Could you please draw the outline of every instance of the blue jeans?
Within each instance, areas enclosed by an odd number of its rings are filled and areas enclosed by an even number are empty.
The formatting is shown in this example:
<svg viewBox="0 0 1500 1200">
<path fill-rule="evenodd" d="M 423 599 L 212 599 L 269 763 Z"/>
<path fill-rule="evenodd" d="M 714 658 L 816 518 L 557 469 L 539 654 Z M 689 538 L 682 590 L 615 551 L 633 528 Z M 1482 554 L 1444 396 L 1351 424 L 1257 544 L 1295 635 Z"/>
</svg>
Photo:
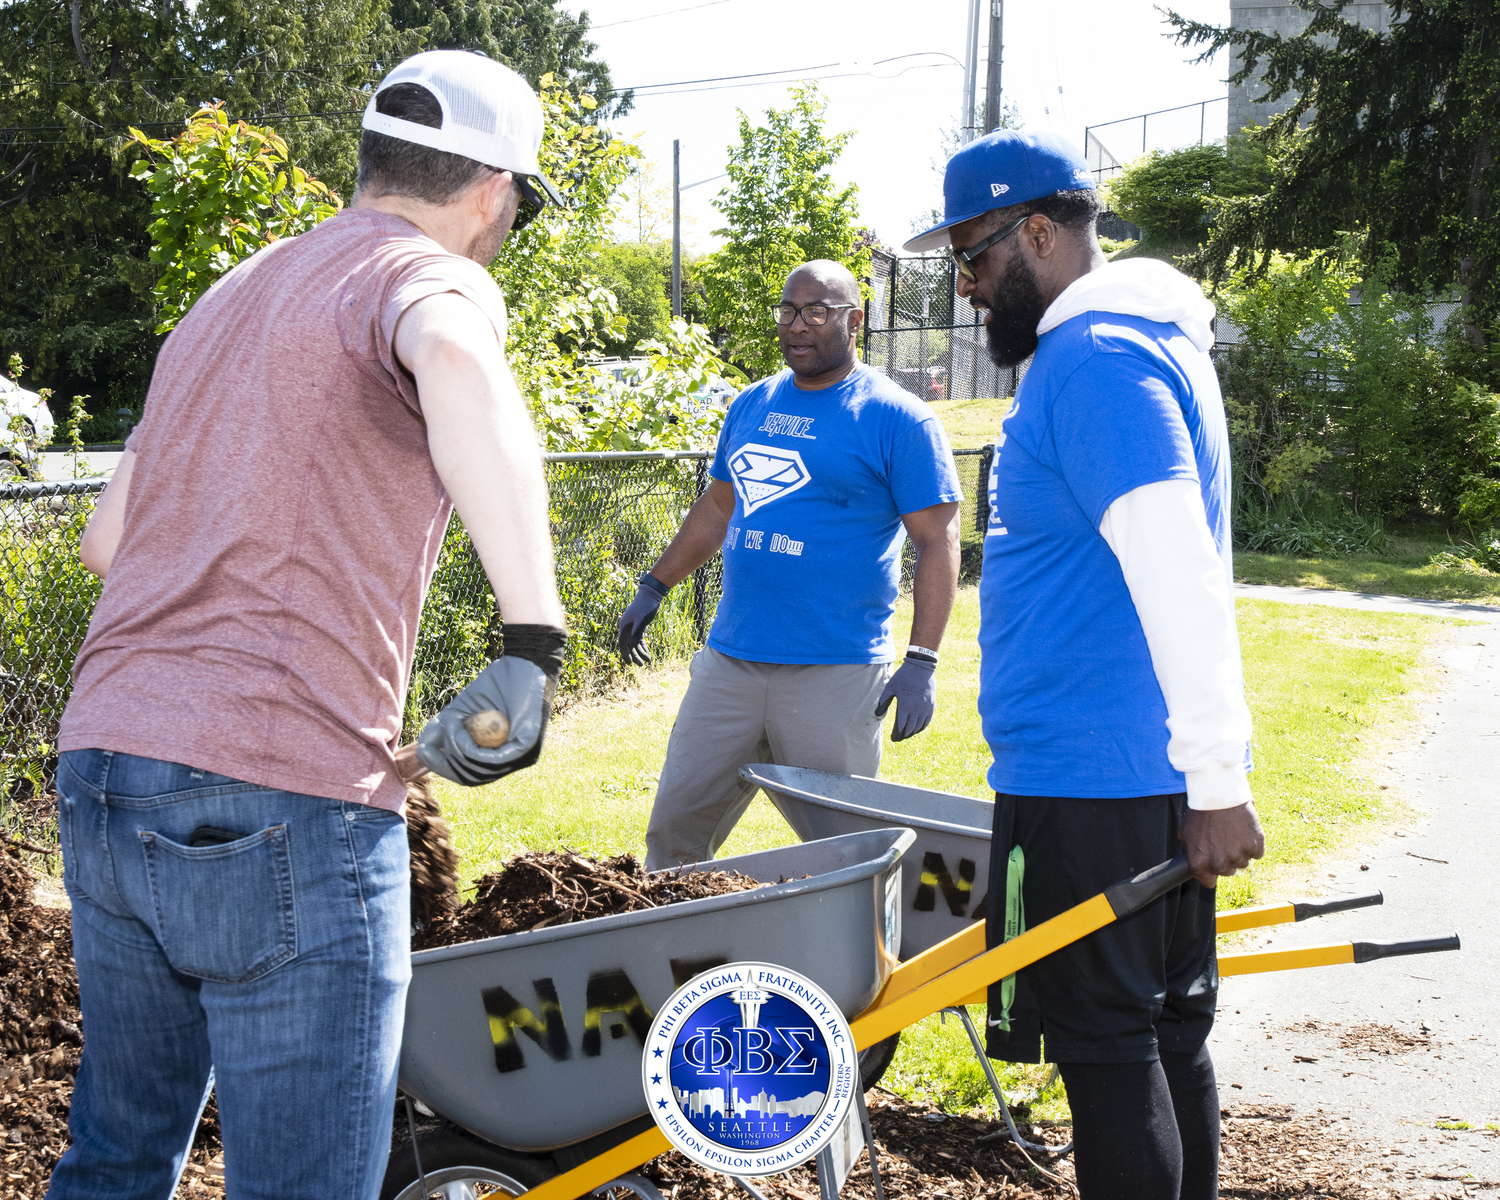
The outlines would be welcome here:
<svg viewBox="0 0 1500 1200">
<path fill-rule="evenodd" d="M 53 1173 L 48 1200 L 171 1196 L 210 1085 L 217 1089 L 228 1191 L 237 1198 L 375 1197 L 388 1155 L 410 955 L 409 866 L 405 824 L 395 813 L 373 807 L 274 790 L 168 762 L 97 750 L 64 753 L 58 772 L 59 824 L 79 975 L 85 1045 L 69 1114 L 72 1144 Z M 189 846 L 202 826 L 227 832 L 224 844 Z"/>
</svg>

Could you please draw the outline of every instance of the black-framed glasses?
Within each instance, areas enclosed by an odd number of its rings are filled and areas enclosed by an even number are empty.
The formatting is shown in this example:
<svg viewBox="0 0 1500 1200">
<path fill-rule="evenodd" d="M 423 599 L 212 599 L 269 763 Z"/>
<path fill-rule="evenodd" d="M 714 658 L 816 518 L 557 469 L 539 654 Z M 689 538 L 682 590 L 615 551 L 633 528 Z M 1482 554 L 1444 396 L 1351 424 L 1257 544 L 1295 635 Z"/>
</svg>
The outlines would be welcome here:
<svg viewBox="0 0 1500 1200">
<path fill-rule="evenodd" d="M 517 174 L 512 177 L 520 195 L 515 218 L 511 227 L 513 233 L 522 230 L 536 218 L 545 206 L 546 200 L 532 184 L 529 176 Z"/>
<path fill-rule="evenodd" d="M 1027 213 L 1014 221 L 1003 229 L 989 235 L 974 245 L 962 250 L 955 247 L 951 248 L 952 257 L 960 274 L 971 281 L 976 281 L 976 276 L 970 264 L 990 248 L 1016 232 L 1032 214 Z"/>
<path fill-rule="evenodd" d="M 800 315 L 807 326 L 824 326 L 833 310 L 858 308 L 858 305 L 846 304 L 833 305 L 818 303 L 807 304 L 799 307 L 784 302 L 771 308 L 777 326 L 790 326 Z"/>
<path fill-rule="evenodd" d="M 511 227 L 512 232 L 522 230 L 538 216 L 549 201 L 561 208 L 569 208 L 568 204 L 556 188 L 545 175 L 511 172 L 513 181 L 519 193 L 517 212 Z M 491 166 L 490 170 L 498 174 L 504 173 L 505 169 Z"/>
</svg>

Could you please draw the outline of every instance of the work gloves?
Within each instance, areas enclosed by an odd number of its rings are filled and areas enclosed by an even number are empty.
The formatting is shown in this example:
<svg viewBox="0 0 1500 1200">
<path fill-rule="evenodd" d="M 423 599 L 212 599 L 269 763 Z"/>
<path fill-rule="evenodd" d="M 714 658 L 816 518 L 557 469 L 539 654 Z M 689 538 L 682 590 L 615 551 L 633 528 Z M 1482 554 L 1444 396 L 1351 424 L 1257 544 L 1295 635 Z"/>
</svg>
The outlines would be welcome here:
<svg viewBox="0 0 1500 1200">
<path fill-rule="evenodd" d="M 936 697 L 935 672 L 937 656 L 928 651 L 909 648 L 904 663 L 890 678 L 875 708 L 875 715 L 883 719 L 893 699 L 897 705 L 891 736 L 893 741 L 898 742 L 922 732 L 929 724 L 934 714 Z"/>
<path fill-rule="evenodd" d="M 546 625 L 503 625 L 503 655 L 489 664 L 450 704 L 426 722 L 415 748 L 418 760 L 432 772 L 466 786 L 481 786 L 538 761 L 562 665 L 567 636 L 566 631 Z M 483 734 L 485 723 L 466 723 L 466 719 L 484 713 L 493 729 L 493 713 L 502 714 L 509 724 L 509 736 L 495 748 L 479 746 L 470 730 Z"/>
<path fill-rule="evenodd" d="M 635 596 L 620 618 L 618 636 L 619 653 L 625 663 L 641 666 L 650 664 L 651 656 L 644 643 L 645 629 L 655 617 L 670 588 L 656 579 L 649 572 L 641 575 Z"/>
</svg>

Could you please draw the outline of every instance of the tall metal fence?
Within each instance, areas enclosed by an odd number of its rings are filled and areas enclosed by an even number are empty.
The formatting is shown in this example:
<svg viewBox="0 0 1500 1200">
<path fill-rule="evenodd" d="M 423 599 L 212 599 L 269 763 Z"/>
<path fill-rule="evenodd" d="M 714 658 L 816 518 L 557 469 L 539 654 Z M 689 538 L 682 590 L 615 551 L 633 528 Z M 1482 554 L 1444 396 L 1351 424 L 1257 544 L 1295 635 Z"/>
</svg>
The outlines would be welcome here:
<svg viewBox="0 0 1500 1200">
<path fill-rule="evenodd" d="M 899 257 L 877 252 L 873 258 L 863 337 L 863 360 L 912 394 L 927 400 L 1011 396 L 1025 368 L 998 368 L 988 356 L 981 314 L 956 293 L 956 271 L 951 257 Z"/>
<path fill-rule="evenodd" d="M 42 835 L 50 826 L 58 724 L 71 687 L 70 674 L 101 586 L 78 560 L 79 539 L 105 481 L 97 480 L 0 485 L 0 823 L 21 835 Z M 618 617 L 634 594 L 637 579 L 659 556 L 708 482 L 709 453 L 549 454 L 546 468 L 559 588 L 573 636 L 561 685 L 565 695 L 599 691 L 622 672 L 615 646 Z M 460 522 L 455 518 L 448 531 L 423 611 L 405 717 L 407 738 L 502 649 L 500 615 L 481 564 Z M 721 592 L 721 561 L 717 556 L 672 592 L 648 631 L 646 642 L 657 660 L 684 659 L 703 643 Z M 983 525 L 979 517 L 990 452 L 962 449 L 954 453 L 965 493 L 963 552 L 966 573 L 976 574 Z"/>
</svg>

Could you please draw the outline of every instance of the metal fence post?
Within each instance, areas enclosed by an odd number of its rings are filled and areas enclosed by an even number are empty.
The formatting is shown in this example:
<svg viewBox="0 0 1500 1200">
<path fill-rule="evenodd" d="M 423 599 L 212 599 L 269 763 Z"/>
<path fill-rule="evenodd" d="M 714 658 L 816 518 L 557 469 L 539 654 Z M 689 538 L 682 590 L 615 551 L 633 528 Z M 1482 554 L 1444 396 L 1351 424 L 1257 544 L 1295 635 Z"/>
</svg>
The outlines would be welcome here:
<svg viewBox="0 0 1500 1200">
<path fill-rule="evenodd" d="M 706 638 L 706 603 L 707 565 L 705 564 L 694 571 L 694 585 L 693 604 L 694 626 L 697 643 L 701 646 Z M 708 461 L 700 458 L 695 465 L 696 491 L 695 500 L 703 495 L 708 485 Z"/>
</svg>

